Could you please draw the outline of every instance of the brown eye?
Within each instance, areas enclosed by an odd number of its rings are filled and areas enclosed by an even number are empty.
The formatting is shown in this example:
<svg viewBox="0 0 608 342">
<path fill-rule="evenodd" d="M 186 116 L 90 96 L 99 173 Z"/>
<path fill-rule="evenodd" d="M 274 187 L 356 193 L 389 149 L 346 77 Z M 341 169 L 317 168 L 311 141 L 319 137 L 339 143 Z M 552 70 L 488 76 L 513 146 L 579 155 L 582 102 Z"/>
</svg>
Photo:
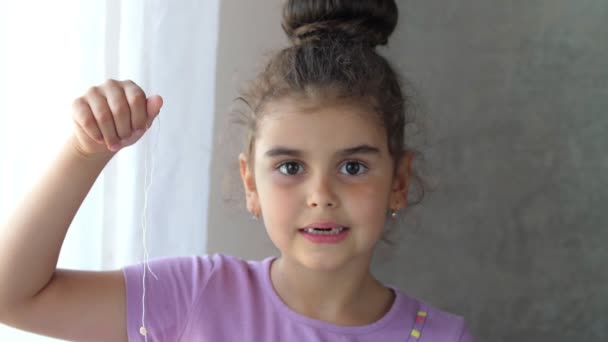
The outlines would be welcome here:
<svg viewBox="0 0 608 342">
<path fill-rule="evenodd" d="M 297 171 L 301 170 L 301 165 L 295 162 L 288 162 L 281 164 L 278 168 L 281 173 L 288 175 L 295 175 L 299 173 L 301 173 Z"/>
<path fill-rule="evenodd" d="M 341 171 L 343 170 L 347 171 L 345 173 L 349 175 L 358 175 L 362 173 L 367 169 L 367 167 L 361 163 L 356 161 L 348 161 L 341 167 Z"/>
</svg>

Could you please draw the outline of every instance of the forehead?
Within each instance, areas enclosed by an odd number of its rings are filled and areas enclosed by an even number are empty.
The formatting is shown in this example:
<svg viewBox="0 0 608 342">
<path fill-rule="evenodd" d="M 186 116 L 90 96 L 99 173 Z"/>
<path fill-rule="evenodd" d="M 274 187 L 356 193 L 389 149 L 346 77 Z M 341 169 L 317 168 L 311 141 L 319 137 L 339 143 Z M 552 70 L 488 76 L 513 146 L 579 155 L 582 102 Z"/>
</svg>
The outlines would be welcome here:
<svg viewBox="0 0 608 342">
<path fill-rule="evenodd" d="M 286 146 L 302 150 L 309 153 L 321 151 L 331 152 L 337 150 L 363 144 L 374 145 L 382 151 L 387 151 L 386 132 L 381 124 L 377 114 L 370 109 L 357 104 L 339 103 L 322 106 L 305 106 L 289 100 L 272 101 L 265 107 L 264 114 L 258 126 L 256 144 L 261 152 L 277 145 Z"/>
</svg>

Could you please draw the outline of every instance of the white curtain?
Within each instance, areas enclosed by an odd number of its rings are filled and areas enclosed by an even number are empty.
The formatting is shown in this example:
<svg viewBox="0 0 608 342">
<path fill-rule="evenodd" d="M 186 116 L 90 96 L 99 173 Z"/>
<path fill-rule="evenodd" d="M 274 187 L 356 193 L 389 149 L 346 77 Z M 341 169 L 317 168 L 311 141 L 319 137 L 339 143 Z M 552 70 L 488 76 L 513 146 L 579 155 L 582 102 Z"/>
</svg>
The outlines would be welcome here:
<svg viewBox="0 0 608 342">
<path fill-rule="evenodd" d="M 186 0 L 26 1 L 0 2 L 0 221 L 4 220 L 37 177 L 41 176 L 71 131 L 70 103 L 92 86 L 99 84 L 108 78 L 134 80 L 150 95 L 159 93 L 164 99 L 164 105 L 154 126 L 138 143 L 119 152 L 102 173 L 73 221 L 60 254 L 58 267 L 95 270 L 114 269 L 144 260 L 142 214 L 147 224 L 147 248 L 150 258 L 159 256 L 203 254 L 206 248 L 206 230 L 214 107 L 214 93 L 219 0 L 205 1 Z M 22 332 L 0 325 L 0 341 L 53 341 L 43 337 Z M 150 184 L 146 208 L 144 212 L 144 193 L 146 182 Z"/>
</svg>

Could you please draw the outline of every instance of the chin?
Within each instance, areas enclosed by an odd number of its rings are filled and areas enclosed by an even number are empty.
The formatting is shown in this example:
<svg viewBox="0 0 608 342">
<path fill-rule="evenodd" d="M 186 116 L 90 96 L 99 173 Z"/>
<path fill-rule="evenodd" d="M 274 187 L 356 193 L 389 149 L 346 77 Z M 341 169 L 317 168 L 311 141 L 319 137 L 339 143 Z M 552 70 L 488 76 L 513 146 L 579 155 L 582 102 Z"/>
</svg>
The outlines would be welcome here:
<svg viewBox="0 0 608 342">
<path fill-rule="evenodd" d="M 325 272 L 335 271 L 345 267 L 349 262 L 353 260 L 353 257 L 340 253 L 332 253 L 328 251 L 317 251 L 313 252 L 308 252 L 304 255 L 300 255 L 293 258 L 304 267 L 310 270 Z"/>
</svg>

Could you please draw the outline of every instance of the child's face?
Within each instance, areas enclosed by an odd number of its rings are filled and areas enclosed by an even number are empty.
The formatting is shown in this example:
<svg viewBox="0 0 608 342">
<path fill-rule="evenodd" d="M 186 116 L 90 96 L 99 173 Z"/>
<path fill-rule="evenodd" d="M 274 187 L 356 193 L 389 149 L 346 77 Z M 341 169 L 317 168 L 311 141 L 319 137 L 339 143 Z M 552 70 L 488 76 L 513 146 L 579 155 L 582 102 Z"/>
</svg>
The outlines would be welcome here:
<svg viewBox="0 0 608 342">
<path fill-rule="evenodd" d="M 287 99 L 269 104 L 258 130 L 258 137 L 255 144 L 254 173 L 246 170 L 245 156 L 241 155 L 241 170 L 246 189 L 249 208 L 261 213 L 269 236 L 285 258 L 294 260 L 311 269 L 334 269 L 353 260 L 368 261 L 375 245 L 381 236 L 387 215 L 387 210 L 404 206 L 403 186 L 407 186 L 407 175 L 393 179 L 393 163 L 388 150 L 386 133 L 376 117 L 360 107 L 340 105 L 319 108 L 312 111 L 305 111 Z M 300 230 L 305 226 L 324 221 L 332 221 L 348 228 L 345 238 L 336 243 L 323 243 L 313 242 Z M 367 147 L 351 154 L 344 154 L 349 149 L 362 146 Z M 297 151 L 294 155 L 281 149 Z"/>
</svg>

